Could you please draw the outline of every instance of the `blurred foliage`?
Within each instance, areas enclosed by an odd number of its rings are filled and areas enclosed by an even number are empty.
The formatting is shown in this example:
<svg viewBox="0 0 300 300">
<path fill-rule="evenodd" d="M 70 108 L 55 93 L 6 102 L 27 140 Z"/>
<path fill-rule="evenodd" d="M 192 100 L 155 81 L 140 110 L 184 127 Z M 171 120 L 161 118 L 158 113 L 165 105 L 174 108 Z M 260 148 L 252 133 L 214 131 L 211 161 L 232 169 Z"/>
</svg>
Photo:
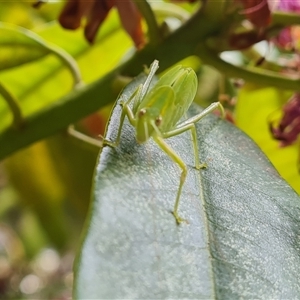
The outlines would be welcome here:
<svg viewBox="0 0 300 300">
<path fill-rule="evenodd" d="M 57 284 L 70 273 L 69 264 L 66 269 L 50 273 L 42 279 L 42 287 L 28 296 L 21 288 L 23 278 L 33 273 L 39 278 L 44 275 L 36 274 L 30 261 L 43 252 L 43 248 L 52 246 L 58 258 L 63 260 L 65 251 L 75 248 L 89 207 L 91 184 L 98 148 L 88 146 L 83 142 L 77 141 L 68 135 L 66 130 L 35 144 L 10 156 L 0 167 L 0 216 L 3 223 L 0 224 L 0 266 L 6 266 L 0 278 L 0 297 L 32 299 L 36 298 L 67 297 L 70 293 L 70 283 Z M 64 2 L 50 2 L 36 10 L 31 6 L 33 2 L 24 1 L 9 1 L 0 3 L 0 21 L 30 29 L 45 41 L 62 49 L 71 55 L 79 66 L 83 83 L 93 83 L 131 56 L 133 43 L 122 29 L 116 11 L 112 10 L 100 30 L 92 47 L 83 39 L 83 30 L 69 31 L 63 29 L 55 22 Z M 267 155 L 280 173 L 299 194 L 299 175 L 296 164 L 299 147 L 295 145 L 282 149 L 278 148 L 278 143 L 272 139 L 268 129 L 268 120 L 287 100 L 292 92 L 246 84 L 242 89 L 237 89 L 235 81 L 226 79 L 215 69 L 202 63 L 198 57 L 194 56 L 186 59 L 180 63 L 193 67 L 199 76 L 199 86 L 196 101 L 205 106 L 218 99 L 220 94 L 225 95 L 224 104 L 230 114 L 234 114 L 232 105 L 238 99 L 235 114 L 236 124 L 254 139 Z M 33 115 L 55 103 L 60 98 L 73 91 L 73 78 L 69 70 L 58 57 L 43 49 L 24 48 L 15 36 L 8 42 L 4 31 L 0 31 L 0 47 L 7 47 L 5 52 L 0 52 L 0 62 L 3 62 L 0 75 L 0 83 L 19 101 L 24 118 Z M 97 139 L 104 131 L 111 105 L 75 124 L 75 128 Z M 11 125 L 12 114 L 2 96 L 0 96 L 0 132 Z M 233 53 L 230 59 L 238 59 L 238 64 L 253 63 L 253 59 L 246 52 L 242 60 Z M 186 14 L 195 10 L 199 4 L 180 3 Z M 66 297 L 62 291 L 61 296 L 46 288 L 47 284 L 54 285 L 56 290 L 67 289 Z M 128 79 L 114 84 L 116 96 Z M 167 21 L 170 26 L 178 27 L 178 19 L 169 17 Z M 13 64 L 3 66 L 9 55 L 17 57 Z M 166 12 L 157 8 L 160 23 L 165 20 Z M 103 95 L 99 95 L 100 102 Z"/>
<path fill-rule="evenodd" d="M 278 171 L 297 192 L 300 193 L 300 177 L 296 161 L 298 156 L 298 145 L 294 144 L 284 148 L 280 148 L 277 141 L 272 138 L 270 133 L 268 121 L 274 120 L 274 118 L 278 120 L 281 114 L 281 109 L 283 105 L 291 96 L 292 92 L 284 91 L 274 88 L 263 88 L 247 84 L 240 90 L 236 110 L 236 121 L 238 126 L 254 139 L 268 157 Z"/>
<path fill-rule="evenodd" d="M 92 176 L 98 151 L 97 148 L 86 147 L 84 143 L 76 141 L 68 135 L 66 131 L 18 152 L 7 159 L 1 169 L 5 166 L 5 183 L 0 193 L 0 205 L 1 219 L 13 228 L 5 231 L 1 226 L 0 235 L 6 233 L 8 240 L 16 240 L 12 246 L 13 250 L 9 256 L 2 256 L 2 251 L 8 252 L 1 248 L 1 260 L 8 270 L 0 277 L 0 297 L 32 299 L 41 298 L 45 299 L 70 297 L 71 284 L 67 286 L 53 284 L 62 280 L 61 275 L 57 278 L 51 273 L 47 283 L 42 277 L 42 285 L 34 292 L 27 294 L 21 290 L 22 282 L 32 271 L 27 258 L 34 258 L 45 247 L 50 245 L 63 252 L 74 247 L 78 242 L 78 236 L 84 221 L 89 203 Z M 89 83 L 100 77 L 117 64 L 132 43 L 119 28 L 117 15 L 113 12 L 108 21 L 102 28 L 94 47 L 90 47 L 82 37 L 82 31 L 70 32 L 62 29 L 54 20 L 63 4 L 57 2 L 44 5 L 37 11 L 26 1 L 0 3 L 0 21 L 11 23 L 33 30 L 48 42 L 60 47 L 72 55 L 78 63 L 84 82 Z M 20 64 L 0 72 L 0 81 L 21 103 L 24 116 L 35 113 L 69 92 L 72 88 L 72 78 L 69 72 L 59 59 L 51 54 L 43 53 L 33 56 L 32 50 L 28 47 L 29 58 L 26 64 Z M 109 110 L 109 107 L 77 123 L 77 128 L 97 138 L 98 134 L 103 134 Z M 0 129 L 2 130 L 11 123 L 11 113 L 0 95 Z M 16 38 L 7 53 L 18 55 Z M 22 266 L 15 263 L 11 256 L 21 251 L 20 259 Z M 60 270 L 58 274 L 68 275 L 72 262 L 68 262 L 68 271 Z M 7 247 L 8 241 L 0 240 L 1 247 Z M 0 33 L 0 41 L 8 37 Z M 45 288 L 49 283 L 52 288 Z"/>
</svg>

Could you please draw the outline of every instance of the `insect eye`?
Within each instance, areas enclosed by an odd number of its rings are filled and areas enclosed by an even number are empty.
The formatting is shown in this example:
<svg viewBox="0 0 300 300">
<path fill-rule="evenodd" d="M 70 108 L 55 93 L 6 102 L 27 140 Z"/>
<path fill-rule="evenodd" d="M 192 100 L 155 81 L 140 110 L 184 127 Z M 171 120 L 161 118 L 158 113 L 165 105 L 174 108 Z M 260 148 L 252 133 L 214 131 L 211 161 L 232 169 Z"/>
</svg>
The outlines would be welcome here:
<svg viewBox="0 0 300 300">
<path fill-rule="evenodd" d="M 161 124 L 162 118 L 163 117 L 159 116 L 155 119 L 155 124 L 158 126 Z"/>
<path fill-rule="evenodd" d="M 141 109 L 139 112 L 139 117 L 141 117 L 145 115 L 146 113 L 146 109 Z"/>
</svg>

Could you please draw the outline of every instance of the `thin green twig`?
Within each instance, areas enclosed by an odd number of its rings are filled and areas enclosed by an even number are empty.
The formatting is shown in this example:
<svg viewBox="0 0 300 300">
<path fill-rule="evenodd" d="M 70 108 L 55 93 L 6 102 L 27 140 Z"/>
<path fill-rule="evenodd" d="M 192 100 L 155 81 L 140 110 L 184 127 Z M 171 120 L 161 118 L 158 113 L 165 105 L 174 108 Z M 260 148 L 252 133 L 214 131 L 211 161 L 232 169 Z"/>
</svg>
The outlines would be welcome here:
<svg viewBox="0 0 300 300">
<path fill-rule="evenodd" d="M 151 3 L 151 6 L 156 15 L 163 17 L 173 17 L 178 19 L 183 22 L 187 20 L 190 16 L 190 13 L 188 12 L 184 9 L 177 5 L 172 3 L 162 2 L 155 2 Z"/>
<path fill-rule="evenodd" d="M 272 26 L 274 26 L 279 25 L 283 27 L 285 26 L 300 25 L 300 17 L 299 13 L 289 13 L 277 11 L 276 11 L 272 13 L 271 27 Z"/>
<path fill-rule="evenodd" d="M 238 66 L 235 66 L 222 60 L 219 56 L 218 53 L 208 47 L 204 41 L 198 45 L 197 50 L 197 54 L 204 64 L 207 64 L 212 66 L 225 75 L 232 78 L 241 78 L 247 81 L 255 83 L 259 85 L 266 86 L 274 86 L 278 88 L 295 90 L 299 90 L 300 86 L 300 78 L 296 79 L 289 78 L 268 70 L 252 67 L 248 67 L 246 68 Z"/>
<path fill-rule="evenodd" d="M 154 14 L 152 9 L 149 3 L 145 0 L 133 0 L 135 4 L 138 8 L 140 12 L 143 16 L 146 22 L 148 27 L 149 43 L 155 45 L 161 42 L 162 38 L 160 30 Z"/>
<path fill-rule="evenodd" d="M 75 60 L 71 55 L 61 48 L 58 47 L 47 42 L 41 38 L 33 32 L 22 27 L 11 24 L 7 24 L 0 21 L 0 29 L 2 28 L 8 31 L 16 32 L 22 35 L 35 42 L 37 47 L 39 47 L 44 50 L 48 51 L 48 53 L 51 53 L 58 57 L 63 63 L 70 71 L 72 75 L 74 82 L 74 88 L 80 87 L 83 83 L 81 77 L 80 71 Z"/>
<path fill-rule="evenodd" d="M 76 62 L 74 58 L 65 51 L 62 49 L 53 45 L 48 44 L 47 46 L 50 51 L 57 56 L 70 71 L 72 75 L 74 82 L 73 86 L 74 88 L 78 88 L 82 86 L 84 84 L 82 80 L 80 71 Z"/>
<path fill-rule="evenodd" d="M 23 117 L 22 112 L 17 100 L 7 89 L 0 81 L 0 93 L 3 97 L 4 101 L 5 100 L 11 111 L 13 116 L 13 125 L 14 127 L 19 129 L 24 125 L 25 121 Z"/>
<path fill-rule="evenodd" d="M 26 118 L 26 126 L 21 133 L 11 128 L 8 128 L 0 133 L 0 160 L 17 150 L 41 139 L 49 136 L 64 129 L 70 124 L 90 114 L 100 108 L 113 101 L 116 97 L 113 91 L 113 83 L 119 74 L 134 76 L 142 71 L 142 66 L 146 64 L 149 65 L 155 59 L 160 60 L 160 71 L 164 70 L 185 57 L 196 54 L 202 59 L 205 64 L 211 65 L 230 77 L 238 78 L 242 78 L 258 84 L 265 84 L 284 89 L 299 90 L 300 83 L 300 79 L 295 80 L 280 76 L 273 72 L 255 69 L 248 69 L 237 67 L 225 62 L 219 58 L 218 54 L 210 50 L 204 43 L 209 37 L 218 35 L 222 31 L 223 25 L 222 20 L 217 18 L 213 19 L 203 11 L 197 12 L 190 18 L 179 28 L 167 37 L 157 46 L 150 44 L 143 49 L 139 51 L 130 59 L 97 81 L 67 95 L 50 106 L 40 111 L 36 114 Z"/>
</svg>

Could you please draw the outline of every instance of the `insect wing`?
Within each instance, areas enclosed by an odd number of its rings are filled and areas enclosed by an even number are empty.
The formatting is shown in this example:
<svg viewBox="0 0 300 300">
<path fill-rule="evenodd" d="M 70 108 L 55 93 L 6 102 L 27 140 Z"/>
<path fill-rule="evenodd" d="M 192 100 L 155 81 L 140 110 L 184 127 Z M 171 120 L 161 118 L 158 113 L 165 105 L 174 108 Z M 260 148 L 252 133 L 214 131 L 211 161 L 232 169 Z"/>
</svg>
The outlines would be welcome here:
<svg viewBox="0 0 300 300">
<path fill-rule="evenodd" d="M 157 82 L 155 86 L 157 87 L 164 86 L 172 86 L 175 81 L 176 81 L 179 76 L 180 78 L 182 66 L 180 65 L 179 65 L 172 68 L 162 76 L 161 77 L 158 82 Z"/>
<path fill-rule="evenodd" d="M 163 118 L 167 115 L 169 110 L 173 110 L 175 107 L 175 96 L 174 91 L 171 87 L 167 86 L 162 86 L 158 87 L 155 87 L 153 91 L 147 95 L 139 106 L 138 111 L 142 109 L 147 109 L 148 112 L 149 110 L 149 115 L 153 118 L 160 116 Z"/>
<path fill-rule="evenodd" d="M 176 83 L 172 86 L 175 94 L 175 103 L 176 107 L 173 118 L 174 122 L 174 126 L 186 112 L 190 106 L 194 99 L 197 91 L 198 84 L 198 80 L 196 75 L 192 68 L 183 68 L 181 74 L 181 76 L 177 78 Z"/>
<path fill-rule="evenodd" d="M 175 97 L 174 92 L 172 88 L 168 86 L 163 86 L 156 89 L 155 88 L 155 92 L 147 95 L 142 103 L 144 105 L 139 107 L 136 113 L 135 118 L 137 119 L 136 130 L 136 135 L 138 142 L 142 143 L 147 141 L 152 135 L 154 131 L 153 123 L 162 131 L 167 128 L 170 123 L 172 116 L 171 111 L 175 109 L 174 101 Z"/>
<path fill-rule="evenodd" d="M 154 119 L 158 111 L 163 119 L 161 126 L 161 131 L 166 131 L 171 130 L 182 117 L 188 109 L 194 99 L 197 89 L 198 81 L 195 72 L 190 67 L 183 67 L 179 65 L 174 67 L 162 76 L 152 89 L 149 91 L 141 101 L 135 111 L 135 113 L 144 108 L 151 108 L 152 112 L 150 117 Z M 173 93 L 171 94 L 170 89 Z"/>
</svg>

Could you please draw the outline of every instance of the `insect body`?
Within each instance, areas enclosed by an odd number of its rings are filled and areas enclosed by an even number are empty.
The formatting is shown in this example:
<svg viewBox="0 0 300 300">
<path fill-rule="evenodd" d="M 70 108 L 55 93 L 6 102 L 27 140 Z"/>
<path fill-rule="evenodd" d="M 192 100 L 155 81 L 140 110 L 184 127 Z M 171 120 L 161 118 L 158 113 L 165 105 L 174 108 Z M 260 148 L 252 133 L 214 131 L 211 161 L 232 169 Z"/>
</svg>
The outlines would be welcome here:
<svg viewBox="0 0 300 300">
<path fill-rule="evenodd" d="M 195 160 L 195 167 L 199 169 L 207 166 L 200 163 L 195 123 L 218 107 L 224 115 L 223 107 L 219 102 L 213 103 L 201 113 L 182 122 L 178 122 L 184 115 L 190 106 L 196 94 L 198 81 L 195 72 L 190 68 L 179 66 L 174 67 L 160 78 L 153 88 L 148 91 L 152 79 L 158 67 L 158 62 L 156 59 L 151 65 L 148 76 L 144 83 L 140 85 L 129 99 L 121 104 L 123 108 L 117 136 L 115 143 L 104 139 L 104 145 L 115 147 L 119 144 L 121 132 L 125 117 L 127 116 L 131 124 L 136 130 L 136 139 L 138 143 L 143 143 L 152 138 L 158 145 L 182 170 L 173 212 L 177 223 L 181 223 L 184 220 L 178 216 L 178 209 L 182 188 L 187 175 L 187 167 L 185 163 L 165 141 L 168 138 L 190 130 L 192 135 L 192 142 L 194 150 Z"/>
</svg>

